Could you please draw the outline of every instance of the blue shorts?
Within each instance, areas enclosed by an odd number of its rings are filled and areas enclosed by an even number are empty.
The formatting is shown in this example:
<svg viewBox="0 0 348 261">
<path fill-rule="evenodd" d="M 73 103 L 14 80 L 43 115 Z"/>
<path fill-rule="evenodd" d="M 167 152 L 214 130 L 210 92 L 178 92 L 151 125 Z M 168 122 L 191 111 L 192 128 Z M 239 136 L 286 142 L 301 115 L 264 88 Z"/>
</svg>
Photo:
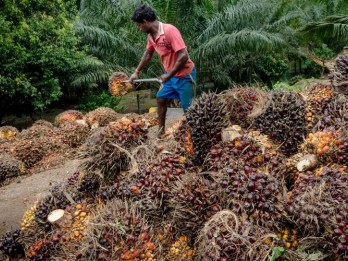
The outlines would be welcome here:
<svg viewBox="0 0 348 261">
<path fill-rule="evenodd" d="M 196 80 L 196 72 L 195 68 L 194 68 L 191 73 L 191 74 L 184 77 L 173 77 L 164 83 L 161 84 L 161 88 L 160 89 L 157 93 L 157 98 L 179 99 L 181 104 L 181 105 L 185 112 L 187 109 L 191 104 L 192 100 L 194 97 L 194 87 L 195 89 L 194 83 Z"/>
</svg>

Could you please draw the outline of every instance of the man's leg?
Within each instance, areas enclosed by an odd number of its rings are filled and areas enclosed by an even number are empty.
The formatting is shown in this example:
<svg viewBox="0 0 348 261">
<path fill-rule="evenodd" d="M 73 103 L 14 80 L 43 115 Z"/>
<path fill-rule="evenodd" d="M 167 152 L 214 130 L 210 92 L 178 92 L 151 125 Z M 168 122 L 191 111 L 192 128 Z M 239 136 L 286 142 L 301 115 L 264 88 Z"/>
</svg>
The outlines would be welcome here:
<svg viewBox="0 0 348 261">
<path fill-rule="evenodd" d="M 165 132 L 165 121 L 167 109 L 167 100 L 169 99 L 165 98 L 157 97 L 158 113 L 159 126 L 159 130 L 158 134 L 159 136 L 164 134 Z"/>
</svg>

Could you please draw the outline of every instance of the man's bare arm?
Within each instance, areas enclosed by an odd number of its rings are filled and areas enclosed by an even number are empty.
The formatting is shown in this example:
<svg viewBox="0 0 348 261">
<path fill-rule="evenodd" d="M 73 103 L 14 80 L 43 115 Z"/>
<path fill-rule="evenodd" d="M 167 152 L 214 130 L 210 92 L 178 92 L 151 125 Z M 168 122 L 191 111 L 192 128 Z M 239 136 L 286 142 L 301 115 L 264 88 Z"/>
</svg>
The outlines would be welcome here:
<svg viewBox="0 0 348 261">
<path fill-rule="evenodd" d="M 168 80 L 175 75 L 178 71 L 184 67 L 189 58 L 189 57 L 188 53 L 186 49 L 183 49 L 176 52 L 178 57 L 176 62 L 173 67 L 173 68 L 168 74 L 164 75 L 161 76 L 162 81 L 164 82 Z"/>
<path fill-rule="evenodd" d="M 144 53 L 142 58 L 137 67 L 135 71 L 130 78 L 130 81 L 132 81 L 139 78 L 139 74 L 140 72 L 151 59 L 153 55 L 154 51 L 150 51 L 146 50 Z"/>
</svg>

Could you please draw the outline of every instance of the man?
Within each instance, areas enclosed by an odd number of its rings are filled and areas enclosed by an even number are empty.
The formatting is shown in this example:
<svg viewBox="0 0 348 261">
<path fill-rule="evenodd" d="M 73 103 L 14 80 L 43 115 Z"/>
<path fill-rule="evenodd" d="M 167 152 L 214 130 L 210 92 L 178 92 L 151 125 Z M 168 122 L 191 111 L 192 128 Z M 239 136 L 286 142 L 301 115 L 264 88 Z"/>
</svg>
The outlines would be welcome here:
<svg viewBox="0 0 348 261">
<path fill-rule="evenodd" d="M 165 133 L 165 120 L 167 109 L 167 99 L 179 99 L 185 112 L 189 106 L 194 96 L 194 86 L 196 78 L 196 72 L 193 63 L 189 57 L 184 41 L 178 29 L 172 25 L 163 23 L 157 20 L 155 13 L 150 7 L 143 5 L 135 10 L 132 19 L 141 31 L 148 34 L 146 50 L 140 62 L 135 71 L 130 78 L 130 82 L 139 78 L 139 74 L 144 67 L 151 59 L 155 50 L 160 55 L 163 66 L 166 72 L 159 77 L 161 84 L 160 88 L 157 94 L 159 129 L 158 136 L 163 137 Z"/>
</svg>

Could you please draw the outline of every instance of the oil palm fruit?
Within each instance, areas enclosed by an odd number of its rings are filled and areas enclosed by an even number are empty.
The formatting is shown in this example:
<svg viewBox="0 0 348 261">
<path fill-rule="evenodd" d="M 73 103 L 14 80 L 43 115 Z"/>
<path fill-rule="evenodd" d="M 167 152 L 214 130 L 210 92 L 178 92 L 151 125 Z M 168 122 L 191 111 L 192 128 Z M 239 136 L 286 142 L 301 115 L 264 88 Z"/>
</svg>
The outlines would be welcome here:
<svg viewBox="0 0 348 261">
<path fill-rule="evenodd" d="M 119 114 L 114 111 L 113 109 L 106 107 L 101 107 L 89 112 L 85 115 L 86 121 L 86 122 L 89 126 L 93 128 L 106 126 L 111 122 L 117 121 L 117 120 L 121 118 Z"/>
<path fill-rule="evenodd" d="M 24 256 L 24 249 L 22 245 L 20 244 L 19 240 L 21 232 L 21 230 L 19 229 L 15 229 L 15 230 L 5 233 L 5 235 L 4 236 L 0 238 L 0 251 L 4 253 L 6 255 L 10 257 L 19 258 Z"/>
<path fill-rule="evenodd" d="M 3 126 L 1 127 L 0 128 L 0 139 L 12 141 L 10 140 L 14 140 L 17 135 L 19 132 L 15 127 L 9 126 Z"/>
<path fill-rule="evenodd" d="M 12 177 L 23 175 L 27 173 L 26 167 L 25 167 L 24 163 L 18 160 L 12 156 L 5 154 L 0 154 L 0 184 L 6 179 Z"/>
<path fill-rule="evenodd" d="M 261 132 L 268 135 L 272 139 L 279 143 L 280 143 L 280 150 L 286 155 L 291 155 L 297 152 L 301 143 L 302 143 L 306 132 L 305 107 L 304 100 L 300 95 L 293 92 L 283 91 L 275 91 L 270 93 L 266 105 L 264 103 L 254 108 L 256 110 L 253 112 L 254 122 L 254 126 Z"/>
<path fill-rule="evenodd" d="M 84 117 L 82 113 L 76 110 L 69 110 L 64 112 L 63 112 L 57 115 L 55 118 L 54 124 L 57 126 L 58 126 L 63 123 L 68 122 L 74 122 L 78 120 L 82 120 Z"/>
<path fill-rule="evenodd" d="M 183 155 L 187 154 L 190 158 L 194 153 L 194 147 L 192 141 L 191 132 L 186 119 L 185 119 L 183 120 L 182 120 L 177 128 L 174 132 L 174 138 L 179 144 L 178 148 L 178 153 Z"/>
<path fill-rule="evenodd" d="M 51 122 L 41 119 L 36 121 L 35 121 L 32 126 L 43 126 L 53 129 L 54 127 L 54 126 Z"/>
<path fill-rule="evenodd" d="M 333 84 L 337 91 L 343 94 L 348 95 L 348 56 L 344 54 L 338 57 L 335 61 L 334 69 L 333 74 Z"/>
<path fill-rule="evenodd" d="M 129 78 L 128 77 L 125 73 L 119 72 L 114 72 L 109 78 L 108 87 L 109 85 L 109 90 L 112 96 L 116 96 L 116 97 L 125 95 L 126 94 L 132 91 L 134 87 L 132 83 L 126 82 Z"/>
<path fill-rule="evenodd" d="M 90 130 L 88 126 L 76 123 L 77 122 L 67 122 L 65 123 L 64 123 L 59 126 L 59 130 L 61 134 L 63 137 L 64 142 L 70 146 L 70 147 L 75 148 L 83 144 L 89 135 L 90 134 Z"/>
<path fill-rule="evenodd" d="M 225 102 L 215 93 L 203 93 L 198 99 L 194 101 L 187 111 L 186 116 L 187 122 L 190 128 L 192 141 L 194 149 L 195 156 L 194 156 L 196 164 L 201 165 L 204 161 L 206 155 L 210 149 L 212 145 L 218 143 L 221 139 L 221 132 L 223 128 L 227 127 L 228 121 Z"/>
<path fill-rule="evenodd" d="M 54 128 L 44 125 L 33 125 L 31 127 L 20 132 L 18 136 L 20 140 L 31 140 L 43 137 L 57 138 L 58 135 L 59 135 L 59 131 L 57 128 L 53 127 Z M 58 138 L 62 138 L 60 137 L 59 137 Z"/>
<path fill-rule="evenodd" d="M 194 260 L 195 254 L 196 251 L 189 245 L 188 238 L 187 236 L 180 236 L 169 248 L 169 250 L 165 257 L 165 260 L 172 261 L 186 261 Z"/>
</svg>

